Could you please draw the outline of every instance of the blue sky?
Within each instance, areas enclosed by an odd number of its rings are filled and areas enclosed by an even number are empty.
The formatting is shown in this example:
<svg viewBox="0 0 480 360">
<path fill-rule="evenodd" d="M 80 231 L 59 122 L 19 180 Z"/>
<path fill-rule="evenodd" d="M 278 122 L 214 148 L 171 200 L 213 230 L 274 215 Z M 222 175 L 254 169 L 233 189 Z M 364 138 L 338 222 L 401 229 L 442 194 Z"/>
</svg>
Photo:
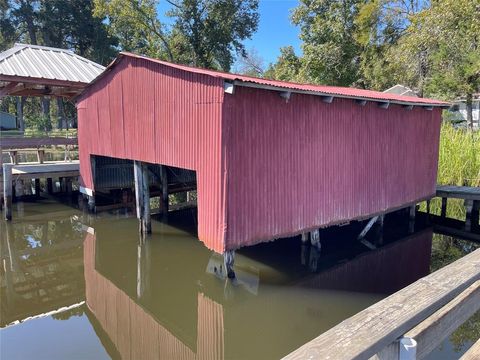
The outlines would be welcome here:
<svg viewBox="0 0 480 360">
<path fill-rule="evenodd" d="M 264 60 L 266 65 L 276 60 L 279 54 L 280 47 L 291 45 L 296 49 L 296 53 L 300 54 L 300 42 L 298 38 L 299 29 L 290 23 L 290 17 L 291 10 L 298 4 L 298 0 L 260 0 L 259 9 L 260 17 L 260 21 L 258 29 L 251 39 L 244 42 L 247 50 L 254 48 L 257 52 Z M 160 0 L 158 11 L 161 20 L 166 22 L 170 19 L 164 17 L 164 13 L 169 7 L 167 2 Z"/>
</svg>

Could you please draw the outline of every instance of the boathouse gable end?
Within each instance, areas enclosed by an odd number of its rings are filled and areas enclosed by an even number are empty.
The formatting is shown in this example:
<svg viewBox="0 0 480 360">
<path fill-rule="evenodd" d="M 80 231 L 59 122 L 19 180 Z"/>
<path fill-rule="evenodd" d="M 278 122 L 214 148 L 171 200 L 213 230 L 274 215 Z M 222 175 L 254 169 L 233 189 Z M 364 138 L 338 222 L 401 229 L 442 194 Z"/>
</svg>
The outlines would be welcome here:
<svg viewBox="0 0 480 360">
<path fill-rule="evenodd" d="M 198 237 L 211 249 L 222 252 L 357 219 L 362 219 L 410 205 L 434 195 L 437 171 L 441 108 L 449 105 L 438 101 L 354 89 L 286 83 L 188 67 L 122 53 L 107 69 L 78 99 L 79 139 L 82 178 L 85 187 L 94 189 L 90 161 L 92 154 L 166 165 L 195 171 L 198 191 Z"/>
<path fill-rule="evenodd" d="M 224 249 L 223 182 L 221 139 L 221 106 L 224 94 L 224 80 L 206 75 L 187 72 L 144 59 L 126 56 L 121 56 L 77 99 L 78 121 L 79 127 L 78 131 L 82 186 L 95 192 L 95 187 L 92 174 L 92 158 L 97 155 L 113 158 L 135 160 L 153 164 L 161 164 L 195 171 L 198 195 L 198 229 L 199 237 L 210 248 L 221 253 Z"/>
</svg>

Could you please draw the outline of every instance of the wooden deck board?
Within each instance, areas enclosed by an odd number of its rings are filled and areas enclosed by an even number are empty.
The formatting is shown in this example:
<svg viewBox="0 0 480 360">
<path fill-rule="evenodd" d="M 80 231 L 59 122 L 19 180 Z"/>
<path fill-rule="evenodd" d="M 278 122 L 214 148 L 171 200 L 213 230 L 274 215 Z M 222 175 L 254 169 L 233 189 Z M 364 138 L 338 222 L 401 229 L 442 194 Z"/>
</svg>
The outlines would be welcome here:
<svg viewBox="0 0 480 360">
<path fill-rule="evenodd" d="M 436 192 L 436 196 L 440 197 L 453 198 L 467 199 L 472 200 L 480 200 L 480 187 L 455 186 L 443 185 L 438 185 Z"/>
</svg>

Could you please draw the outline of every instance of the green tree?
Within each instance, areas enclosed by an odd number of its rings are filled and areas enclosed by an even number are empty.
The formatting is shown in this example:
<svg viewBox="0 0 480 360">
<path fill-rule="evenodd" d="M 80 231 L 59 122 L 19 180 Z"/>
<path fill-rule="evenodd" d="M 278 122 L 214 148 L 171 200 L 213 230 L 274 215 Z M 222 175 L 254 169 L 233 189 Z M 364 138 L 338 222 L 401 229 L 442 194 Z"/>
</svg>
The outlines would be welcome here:
<svg viewBox="0 0 480 360">
<path fill-rule="evenodd" d="M 400 40 L 394 56 L 398 67 L 397 73 L 401 73 L 410 78 L 419 81 L 421 89 L 428 96 L 450 99 L 464 96 L 467 100 L 467 123 L 473 127 L 472 114 L 472 95 L 480 89 L 480 0 L 437 0 L 432 2 L 431 7 L 420 12 L 412 17 L 412 22 L 406 33 Z"/>
<path fill-rule="evenodd" d="M 250 37 L 257 30 L 259 18 L 258 9 L 258 0 L 167 0 L 173 7 L 167 14 L 175 20 L 174 27 L 178 34 L 182 35 L 188 50 L 189 63 L 193 65 L 208 68 L 216 68 L 228 71 L 235 60 L 235 53 L 245 57 L 246 52 L 242 41 Z"/>
<path fill-rule="evenodd" d="M 355 35 L 355 39 L 361 48 L 359 59 L 360 74 L 357 85 L 378 90 L 383 90 L 394 85 L 398 82 L 393 72 L 391 60 L 395 63 L 396 55 L 396 47 L 398 42 L 407 31 L 411 23 L 411 18 L 420 11 L 429 6 L 429 1 L 378 0 L 371 0 L 362 4 L 358 12 L 355 22 L 357 26 Z"/>
<path fill-rule="evenodd" d="M 157 0 L 93 0 L 94 5 L 93 12 L 95 16 L 107 19 L 110 35 L 116 37 L 119 42 L 119 46 L 122 50 L 134 52 L 153 57 L 163 58 L 173 61 L 173 55 L 170 48 L 168 34 L 164 26 L 157 17 Z"/>
<path fill-rule="evenodd" d="M 359 58 L 360 48 L 355 39 L 355 34 L 357 30 L 356 20 L 361 4 L 366 0 L 300 0 L 300 5 L 294 9 L 292 16 L 292 22 L 296 25 L 300 26 L 303 54 L 301 61 L 300 77 L 309 82 L 349 86 L 359 78 Z"/>
<path fill-rule="evenodd" d="M 280 49 L 280 55 L 277 60 L 275 64 L 270 64 L 268 68 L 265 72 L 264 77 L 271 79 L 286 81 L 294 81 L 299 80 L 299 74 L 301 66 L 301 59 L 295 54 L 295 50 L 292 46 L 288 46 Z"/>
</svg>

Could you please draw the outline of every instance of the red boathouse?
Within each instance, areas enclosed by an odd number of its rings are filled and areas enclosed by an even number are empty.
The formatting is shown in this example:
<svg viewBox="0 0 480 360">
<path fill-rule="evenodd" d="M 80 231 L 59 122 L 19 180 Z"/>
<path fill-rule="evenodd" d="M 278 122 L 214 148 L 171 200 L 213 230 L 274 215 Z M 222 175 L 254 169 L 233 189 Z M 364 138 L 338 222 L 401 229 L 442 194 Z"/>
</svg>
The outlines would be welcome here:
<svg viewBox="0 0 480 360">
<path fill-rule="evenodd" d="M 183 66 L 122 52 L 108 67 L 77 99 L 79 129 L 78 135 L 83 192 L 91 196 L 110 181 L 118 188 L 129 186 L 120 184 L 125 176 L 114 171 L 129 165 L 129 177 L 133 179 L 132 161 L 147 163 L 153 180 L 162 176 L 155 169 L 155 164 L 191 171 L 169 174 L 170 178 L 194 174 L 198 198 L 198 237 L 209 248 L 219 253 L 356 219 L 361 219 L 410 205 L 435 195 L 441 110 L 449 104 L 438 101 L 349 88 L 295 84 L 243 76 Z"/>
</svg>

